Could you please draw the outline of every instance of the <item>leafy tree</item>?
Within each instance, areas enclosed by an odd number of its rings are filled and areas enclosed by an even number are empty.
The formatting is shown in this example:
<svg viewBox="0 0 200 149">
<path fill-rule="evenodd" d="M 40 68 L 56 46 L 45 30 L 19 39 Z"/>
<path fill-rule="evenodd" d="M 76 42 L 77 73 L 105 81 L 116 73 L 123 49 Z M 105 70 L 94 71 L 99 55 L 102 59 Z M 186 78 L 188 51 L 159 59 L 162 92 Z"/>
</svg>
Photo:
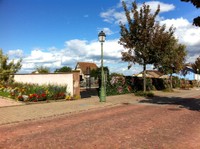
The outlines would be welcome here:
<svg viewBox="0 0 200 149">
<path fill-rule="evenodd" d="M 176 43 L 179 42 L 174 38 L 173 38 L 169 40 L 167 48 L 163 48 L 161 52 L 160 57 L 159 63 L 154 66 L 157 67 L 159 71 L 163 72 L 165 74 L 170 74 L 170 87 L 172 90 L 172 75 L 173 73 L 177 73 L 181 71 L 184 67 L 185 60 L 187 53 L 185 49 L 186 47 L 184 45 Z"/>
<path fill-rule="evenodd" d="M 100 68 L 94 69 L 93 68 L 90 72 L 90 76 L 96 78 L 94 79 L 101 78 L 101 66 Z M 107 66 L 105 66 L 103 67 L 104 71 L 104 72 L 107 76 L 108 78 L 109 74 L 109 70 Z"/>
<path fill-rule="evenodd" d="M 128 23 L 127 25 L 125 24 L 120 23 L 121 33 L 121 37 L 119 43 L 124 46 L 125 49 L 129 50 L 125 52 L 122 52 L 122 60 L 130 63 L 129 67 L 130 68 L 132 63 L 137 63 L 141 65 L 143 65 L 143 73 L 144 71 L 143 78 L 144 82 L 143 85 L 144 93 L 146 90 L 146 65 L 155 63 L 155 58 L 157 49 L 156 48 L 156 41 L 154 44 L 154 40 L 156 33 L 156 31 L 159 31 L 164 32 L 165 28 L 165 26 L 161 27 L 156 23 L 155 19 L 158 14 L 160 10 L 160 9 L 159 5 L 158 7 L 154 14 L 151 14 L 150 6 L 144 3 L 142 7 L 138 10 L 136 2 L 132 2 L 132 9 L 129 11 L 127 7 L 125 2 L 123 0 L 122 5 L 123 5 L 126 16 Z"/>
<path fill-rule="evenodd" d="M 174 36 L 174 29 L 172 26 L 167 32 L 164 25 L 161 27 L 157 27 L 157 31 L 154 32 L 156 33 L 153 40 L 154 42 L 154 46 L 156 50 L 154 57 L 155 62 L 154 63 L 155 68 L 158 68 L 158 70 L 165 74 L 170 74 L 170 86 L 172 90 L 172 74 L 180 72 L 180 70 L 182 70 L 184 66 L 185 58 L 187 53 L 185 49 L 186 47 L 183 45 L 179 44 L 177 39 Z"/>
<path fill-rule="evenodd" d="M 200 1 L 198 0 L 182 0 L 180 1 L 186 2 L 190 2 L 195 6 L 197 7 L 195 8 L 200 8 Z M 193 24 L 197 26 L 200 26 L 200 16 L 197 17 L 193 19 Z"/>
<path fill-rule="evenodd" d="M 36 68 L 36 72 L 40 73 L 41 74 L 45 74 L 50 73 L 50 69 L 48 67 L 42 66 L 37 66 Z"/>
<path fill-rule="evenodd" d="M 200 74 L 200 56 L 199 56 L 192 65 L 192 67 L 194 70 L 196 74 Z M 198 68 L 199 71 L 197 71 Z"/>
<path fill-rule="evenodd" d="M 18 60 L 20 61 L 14 62 L 14 60 L 13 60 L 9 62 L 8 63 L 9 57 L 6 55 L 4 55 L 2 49 L 0 49 L 0 81 L 14 81 L 12 80 L 13 78 L 13 74 L 19 71 L 20 70 L 22 65 L 21 66 L 22 59 Z"/>
<path fill-rule="evenodd" d="M 65 66 L 59 69 L 57 69 L 53 72 L 55 73 L 64 72 L 71 72 L 72 70 L 72 68 L 70 67 Z"/>
</svg>

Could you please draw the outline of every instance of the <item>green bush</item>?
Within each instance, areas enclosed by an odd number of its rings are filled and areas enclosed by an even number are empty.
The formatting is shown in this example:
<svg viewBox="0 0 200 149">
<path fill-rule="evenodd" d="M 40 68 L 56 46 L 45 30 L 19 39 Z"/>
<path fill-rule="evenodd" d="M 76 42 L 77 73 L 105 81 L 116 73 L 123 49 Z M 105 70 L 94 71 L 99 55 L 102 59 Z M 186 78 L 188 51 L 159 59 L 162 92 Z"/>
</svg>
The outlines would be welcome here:
<svg viewBox="0 0 200 149">
<path fill-rule="evenodd" d="M 143 82 L 143 78 L 138 77 L 126 76 L 121 76 L 117 76 L 108 77 L 107 79 L 106 86 L 106 90 L 107 96 L 112 95 L 116 95 L 130 93 L 134 93 L 138 92 L 143 91 Z M 159 78 L 147 78 L 146 81 L 146 87 L 147 91 L 148 91 L 157 90 L 162 90 L 166 91 L 170 89 L 170 81 L 169 79 Z M 178 77 L 173 77 L 173 88 L 180 87 L 180 81 Z M 195 83 L 191 82 L 192 85 L 189 86 L 194 86 Z M 147 93 L 148 94 L 147 96 L 151 96 L 151 92 L 150 95 Z M 143 92 L 140 94 L 145 94 Z M 137 93 L 139 94 L 141 93 Z"/>
<path fill-rule="evenodd" d="M 109 77 L 106 85 L 106 92 L 107 96 L 113 95 L 117 95 L 122 94 L 130 93 L 132 92 L 132 88 L 131 86 L 127 84 L 125 77 L 121 76 L 111 76 L 113 77 Z"/>
<path fill-rule="evenodd" d="M 154 93 L 152 92 L 147 92 L 140 91 L 133 93 L 137 96 L 151 97 L 154 97 Z"/>
</svg>

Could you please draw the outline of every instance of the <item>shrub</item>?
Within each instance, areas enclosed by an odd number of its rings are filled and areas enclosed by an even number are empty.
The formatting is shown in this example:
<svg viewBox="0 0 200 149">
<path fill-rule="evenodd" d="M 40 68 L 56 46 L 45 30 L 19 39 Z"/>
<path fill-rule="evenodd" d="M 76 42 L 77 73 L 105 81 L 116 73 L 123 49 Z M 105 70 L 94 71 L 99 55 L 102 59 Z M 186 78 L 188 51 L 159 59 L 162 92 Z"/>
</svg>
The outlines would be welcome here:
<svg viewBox="0 0 200 149">
<path fill-rule="evenodd" d="M 126 77 L 117 75 L 119 76 L 115 76 L 109 77 L 107 79 L 106 86 L 106 90 L 107 96 L 112 95 L 116 95 L 129 93 L 133 93 L 141 91 L 143 91 L 143 82 L 143 78 L 138 77 L 126 76 Z M 147 91 L 156 90 L 164 90 L 166 91 L 170 89 L 170 81 L 169 79 L 159 78 L 147 78 L 146 84 L 147 88 Z M 180 85 L 180 81 L 178 77 L 173 77 L 173 88 L 179 87 Z M 191 87 L 195 83 L 191 82 L 192 85 L 190 85 Z M 149 93 L 147 96 L 151 96 Z M 143 92 L 141 93 L 144 94 Z M 188 85 L 187 86 L 188 88 Z"/>
<path fill-rule="evenodd" d="M 147 92 L 140 91 L 133 93 L 137 96 L 151 97 L 155 96 L 154 95 L 154 93 L 152 92 Z"/>
<path fill-rule="evenodd" d="M 124 76 L 111 76 L 113 77 L 108 77 L 108 80 L 106 84 L 106 92 L 107 96 L 112 95 L 116 95 L 130 93 L 132 92 L 132 87 L 129 85 L 128 85 Z"/>
</svg>

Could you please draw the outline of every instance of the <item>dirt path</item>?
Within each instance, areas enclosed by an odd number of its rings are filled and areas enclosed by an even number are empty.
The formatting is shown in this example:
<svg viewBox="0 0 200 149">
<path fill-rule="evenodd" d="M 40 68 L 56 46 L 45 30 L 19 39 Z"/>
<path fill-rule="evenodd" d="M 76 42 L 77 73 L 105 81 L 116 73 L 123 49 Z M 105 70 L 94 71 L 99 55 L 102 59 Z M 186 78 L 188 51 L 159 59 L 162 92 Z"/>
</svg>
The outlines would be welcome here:
<svg viewBox="0 0 200 149">
<path fill-rule="evenodd" d="M 200 112 L 186 109 L 187 108 L 179 108 L 175 105 L 164 105 L 160 106 L 156 105 L 144 105 L 140 104 L 134 105 L 124 105 L 108 108 L 104 108 L 96 110 L 92 110 L 76 114 L 68 115 L 36 121 L 32 121 L 9 125 L 1 126 L 0 129 L 0 148 L 12 149 L 17 148 L 23 149 L 24 148 L 38 148 L 36 149 L 50 148 L 54 149 L 60 148 L 89 149 L 96 149 L 103 148 L 107 149 L 120 148 L 139 148 L 143 149 L 148 148 L 157 148 L 172 149 L 176 148 L 187 149 L 200 148 Z"/>
</svg>

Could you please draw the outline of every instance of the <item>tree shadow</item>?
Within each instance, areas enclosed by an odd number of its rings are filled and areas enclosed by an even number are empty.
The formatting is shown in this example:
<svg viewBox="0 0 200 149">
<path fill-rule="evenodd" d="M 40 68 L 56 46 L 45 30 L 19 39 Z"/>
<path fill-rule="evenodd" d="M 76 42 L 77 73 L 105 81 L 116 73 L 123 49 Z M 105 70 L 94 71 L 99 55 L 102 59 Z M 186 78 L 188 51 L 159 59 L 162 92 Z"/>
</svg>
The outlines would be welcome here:
<svg viewBox="0 0 200 149">
<path fill-rule="evenodd" d="M 85 89 L 80 92 L 81 98 L 91 98 L 93 96 L 98 96 L 98 90 L 96 88 L 92 88 L 90 89 Z"/>
<path fill-rule="evenodd" d="M 199 111 L 200 111 L 200 98 L 191 98 L 175 97 L 167 97 L 155 96 L 153 97 L 149 97 L 143 100 L 139 101 L 141 103 L 147 103 L 156 104 L 160 104 L 165 105 L 163 104 L 172 105 L 178 105 L 182 108 L 186 108 L 190 110 Z"/>
</svg>

